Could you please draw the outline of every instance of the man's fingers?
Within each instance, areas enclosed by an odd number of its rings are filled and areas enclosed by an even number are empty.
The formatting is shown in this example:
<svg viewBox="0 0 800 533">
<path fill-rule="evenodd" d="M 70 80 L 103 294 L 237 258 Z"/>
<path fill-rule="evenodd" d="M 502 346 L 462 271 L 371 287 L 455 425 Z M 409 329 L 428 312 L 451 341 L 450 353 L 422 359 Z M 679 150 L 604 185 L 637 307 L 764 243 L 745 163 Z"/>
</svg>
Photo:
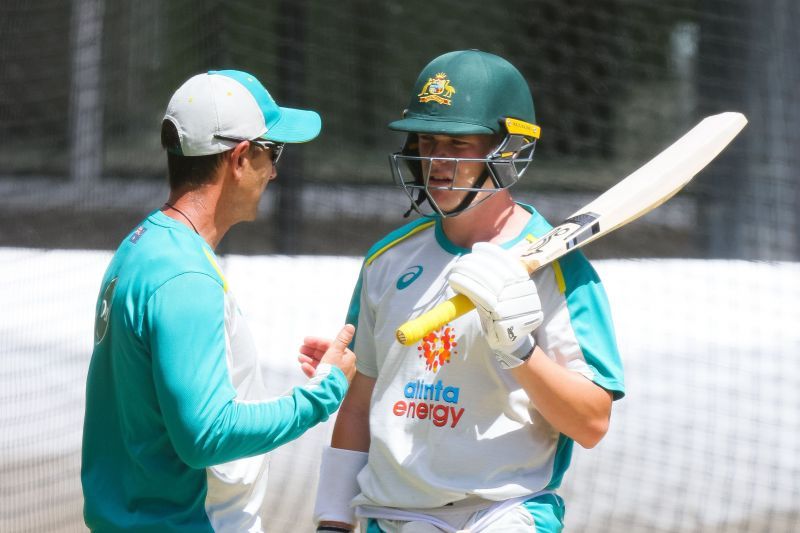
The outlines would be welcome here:
<svg viewBox="0 0 800 533">
<path fill-rule="evenodd" d="M 330 346 L 331 342 L 330 339 L 318 337 L 305 337 L 302 345 L 299 350 L 300 353 L 313 358 L 317 360 L 321 359 L 324 354 Z"/>
<path fill-rule="evenodd" d="M 301 369 L 305 375 L 309 378 L 313 377 L 316 371 L 316 366 L 311 365 L 311 364 L 310 364 L 305 363 L 301 364 Z"/>
<path fill-rule="evenodd" d="M 350 324 L 346 324 L 340 331 L 335 339 L 331 345 L 331 347 L 340 351 L 344 351 L 348 346 L 352 340 L 355 332 L 355 327 Z"/>
<path fill-rule="evenodd" d="M 322 348 L 312 347 L 307 345 L 300 346 L 299 352 L 304 355 L 312 358 L 317 359 L 321 358 L 327 348 L 327 344 L 324 349 Z"/>
</svg>

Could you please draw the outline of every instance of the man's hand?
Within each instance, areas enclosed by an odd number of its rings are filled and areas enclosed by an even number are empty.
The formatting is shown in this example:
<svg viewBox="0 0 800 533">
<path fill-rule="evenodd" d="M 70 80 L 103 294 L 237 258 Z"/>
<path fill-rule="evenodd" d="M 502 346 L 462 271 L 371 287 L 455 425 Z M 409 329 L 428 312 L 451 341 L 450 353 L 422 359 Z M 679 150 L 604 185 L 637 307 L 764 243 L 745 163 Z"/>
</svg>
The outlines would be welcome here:
<svg viewBox="0 0 800 533">
<path fill-rule="evenodd" d="M 448 281 L 453 290 L 468 297 L 476 306 L 487 341 L 504 368 L 512 368 L 522 363 L 532 352 L 534 344 L 531 334 L 542 322 L 543 316 L 536 286 L 520 261 L 510 252 L 492 243 L 475 243 L 471 253 L 460 258 L 452 267 Z"/>
<path fill-rule="evenodd" d="M 309 378 L 313 376 L 319 363 L 327 363 L 340 368 L 350 383 L 355 373 L 355 354 L 348 347 L 355 333 L 355 327 L 347 323 L 340 331 L 334 340 L 317 337 L 306 337 L 300 349 L 301 355 L 297 357 L 303 372 Z"/>
</svg>

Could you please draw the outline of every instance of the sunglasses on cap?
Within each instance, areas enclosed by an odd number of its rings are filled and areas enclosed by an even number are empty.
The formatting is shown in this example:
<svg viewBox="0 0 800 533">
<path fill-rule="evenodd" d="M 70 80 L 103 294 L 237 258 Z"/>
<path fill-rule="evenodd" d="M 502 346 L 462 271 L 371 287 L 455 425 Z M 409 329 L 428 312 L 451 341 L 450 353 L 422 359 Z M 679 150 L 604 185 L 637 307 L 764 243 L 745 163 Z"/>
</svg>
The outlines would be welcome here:
<svg viewBox="0 0 800 533">
<path fill-rule="evenodd" d="M 280 143 L 261 139 L 251 139 L 231 137 L 219 135 L 214 135 L 214 138 L 227 141 L 239 143 L 242 142 L 247 141 L 258 146 L 266 151 L 270 152 L 273 165 L 278 163 L 284 147 L 284 143 Z"/>
</svg>

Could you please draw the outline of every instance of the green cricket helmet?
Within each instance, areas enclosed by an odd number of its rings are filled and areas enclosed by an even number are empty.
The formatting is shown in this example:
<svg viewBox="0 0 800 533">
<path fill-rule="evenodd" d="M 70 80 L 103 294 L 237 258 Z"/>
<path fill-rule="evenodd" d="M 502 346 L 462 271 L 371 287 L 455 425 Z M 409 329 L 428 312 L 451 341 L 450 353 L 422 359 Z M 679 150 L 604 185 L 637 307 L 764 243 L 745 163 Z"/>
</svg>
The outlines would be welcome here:
<svg viewBox="0 0 800 533">
<path fill-rule="evenodd" d="M 492 194 L 486 195 L 477 202 L 473 202 L 479 192 L 493 193 L 508 188 L 518 181 L 531 162 L 536 141 L 540 135 L 540 128 L 536 125 L 533 100 L 526 80 L 512 64 L 499 56 L 476 50 L 450 52 L 436 58 L 424 68 L 417 79 L 409 106 L 404 112 L 402 119 L 389 124 L 390 129 L 407 132 L 407 138 L 402 150 L 389 156 L 395 182 L 402 186 L 412 203 L 411 208 L 426 216 L 454 216 L 477 205 Z M 475 179 L 470 187 L 452 187 L 434 187 L 430 189 L 464 190 L 469 192 L 459 206 L 449 211 L 441 210 L 429 193 L 429 175 L 433 160 L 454 161 L 453 178 L 460 162 L 485 162 L 485 170 Z M 501 139 L 492 151 L 483 158 L 460 158 L 428 157 L 419 155 L 417 139 L 418 134 L 437 134 L 454 136 L 475 134 L 494 135 Z M 427 199 L 430 210 L 422 208 Z"/>
</svg>

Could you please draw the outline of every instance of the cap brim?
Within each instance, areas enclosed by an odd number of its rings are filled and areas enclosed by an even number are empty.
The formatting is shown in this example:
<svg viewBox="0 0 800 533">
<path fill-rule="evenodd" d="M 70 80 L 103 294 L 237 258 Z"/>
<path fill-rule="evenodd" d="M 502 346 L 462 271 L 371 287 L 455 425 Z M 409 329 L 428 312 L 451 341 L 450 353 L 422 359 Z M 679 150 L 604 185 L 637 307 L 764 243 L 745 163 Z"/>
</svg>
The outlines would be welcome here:
<svg viewBox="0 0 800 533">
<path fill-rule="evenodd" d="M 318 136 L 321 130 L 321 119 L 319 115 L 313 111 L 281 107 L 281 119 L 271 127 L 262 137 L 268 140 L 284 143 L 300 143 L 307 142 Z"/>
<path fill-rule="evenodd" d="M 414 118 L 410 117 L 392 122 L 387 126 L 392 130 L 409 132 L 422 133 L 454 135 L 487 134 L 493 134 L 496 132 L 491 129 L 482 125 L 442 120 Z"/>
</svg>

